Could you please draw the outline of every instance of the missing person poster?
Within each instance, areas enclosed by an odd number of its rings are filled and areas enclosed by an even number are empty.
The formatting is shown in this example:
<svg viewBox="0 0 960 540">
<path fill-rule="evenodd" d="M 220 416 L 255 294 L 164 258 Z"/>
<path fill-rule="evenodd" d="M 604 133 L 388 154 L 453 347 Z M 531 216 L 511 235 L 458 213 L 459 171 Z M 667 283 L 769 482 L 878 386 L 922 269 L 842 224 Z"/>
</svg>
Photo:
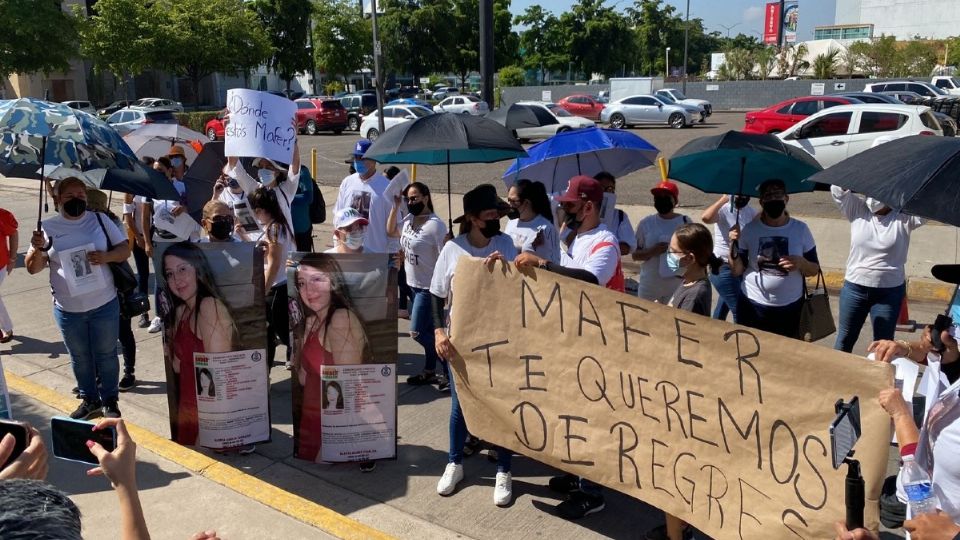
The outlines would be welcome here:
<svg viewBox="0 0 960 540">
<path fill-rule="evenodd" d="M 390 268 L 387 254 L 356 254 L 298 253 L 293 255 L 294 264 L 288 268 L 288 292 L 290 300 L 290 323 L 292 332 L 293 408 L 295 457 L 316 462 L 344 462 L 394 458 L 396 454 L 396 381 L 397 343 L 396 272 Z"/>
<path fill-rule="evenodd" d="M 892 367 L 815 345 L 696 315 L 540 270 L 522 274 L 510 265 L 488 270 L 479 260 L 463 257 L 456 270 L 453 287 L 459 308 L 453 314 L 451 337 L 459 356 L 450 360 L 458 397 L 472 434 L 536 460 L 633 496 L 676 516 L 715 539 L 834 538 L 833 522 L 845 520 L 845 467 L 832 468 L 830 425 L 835 416 L 834 402 L 859 397 L 862 433 L 854 449 L 866 484 L 865 518 L 868 526 L 877 524 L 879 492 L 886 472 L 891 426 L 876 397 L 882 389 L 893 387 Z"/>
<path fill-rule="evenodd" d="M 164 324 L 163 339 L 172 440 L 181 444 L 219 449 L 228 449 L 270 440 L 269 393 L 269 370 L 265 352 L 267 340 L 262 252 L 253 243 L 215 242 L 203 243 L 179 242 L 175 243 L 159 243 L 155 251 L 154 266 L 157 270 L 157 311 Z"/>
</svg>

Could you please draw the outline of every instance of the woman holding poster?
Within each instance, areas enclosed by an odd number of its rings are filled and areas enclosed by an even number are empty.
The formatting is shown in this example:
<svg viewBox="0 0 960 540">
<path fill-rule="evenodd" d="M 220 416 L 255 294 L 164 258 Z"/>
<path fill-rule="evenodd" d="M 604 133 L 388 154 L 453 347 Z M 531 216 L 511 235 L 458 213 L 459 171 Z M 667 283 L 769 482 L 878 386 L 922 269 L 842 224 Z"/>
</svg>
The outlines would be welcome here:
<svg viewBox="0 0 960 540">
<path fill-rule="evenodd" d="M 323 365 L 342 365 L 361 364 L 371 359 L 371 349 L 361 320 L 354 308 L 339 266 L 334 258 L 324 254 L 315 254 L 299 263 L 295 273 L 296 288 L 303 311 L 303 316 L 294 334 L 296 340 L 295 349 L 298 353 L 293 362 L 304 396 L 322 396 L 327 399 L 327 388 L 322 379 Z M 321 438 L 321 426 L 320 417 L 323 404 L 314 399 L 305 399 L 302 403 L 300 416 L 298 458 L 315 461 L 319 455 Z M 342 407 L 342 392 L 338 386 L 339 398 Z"/>
<path fill-rule="evenodd" d="M 165 327 L 171 330 L 171 367 L 177 378 L 177 416 L 175 426 L 174 438 L 179 444 L 196 445 L 199 429 L 197 405 L 197 394 L 193 389 L 197 387 L 194 353 L 220 353 L 234 350 L 237 340 L 236 326 L 217 288 L 203 252 L 197 245 L 190 242 L 180 242 L 169 247 L 163 254 L 161 276 L 166 297 L 173 305 L 165 314 Z"/>
</svg>

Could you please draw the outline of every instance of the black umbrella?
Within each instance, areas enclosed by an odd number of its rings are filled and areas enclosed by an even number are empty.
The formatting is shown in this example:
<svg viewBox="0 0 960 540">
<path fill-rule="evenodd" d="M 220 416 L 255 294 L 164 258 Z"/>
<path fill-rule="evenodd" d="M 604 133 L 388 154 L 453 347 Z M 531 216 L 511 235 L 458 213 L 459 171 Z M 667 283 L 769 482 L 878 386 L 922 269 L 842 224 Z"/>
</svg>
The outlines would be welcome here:
<svg viewBox="0 0 960 540">
<path fill-rule="evenodd" d="M 224 141 L 213 141 L 204 145 L 202 150 L 187 171 L 183 179 L 186 191 L 187 212 L 199 223 L 202 217 L 203 206 L 212 198 L 215 184 L 227 162 L 224 151 Z M 241 158 L 240 162 L 252 177 L 257 178 L 257 171 L 252 165 L 252 158 Z"/>
<path fill-rule="evenodd" d="M 827 169 L 810 177 L 807 181 L 835 185 L 874 198 L 895 210 L 953 225 L 960 226 L 960 158 L 960 138 L 916 135 L 894 140 L 856 154 Z"/>
<path fill-rule="evenodd" d="M 513 104 L 507 107 L 501 107 L 492 111 L 485 115 L 486 118 L 495 121 L 510 130 L 514 130 L 555 124 L 559 124 L 558 119 L 544 107 L 519 104 Z"/>
<path fill-rule="evenodd" d="M 394 126 L 381 134 L 365 153 L 363 157 L 381 163 L 446 164 L 448 204 L 452 213 L 450 178 L 450 165 L 461 163 L 490 163 L 527 156 L 524 149 L 508 130 L 497 122 L 476 116 L 450 113 L 438 113 Z M 448 221 L 452 231 L 452 215 Z"/>
</svg>

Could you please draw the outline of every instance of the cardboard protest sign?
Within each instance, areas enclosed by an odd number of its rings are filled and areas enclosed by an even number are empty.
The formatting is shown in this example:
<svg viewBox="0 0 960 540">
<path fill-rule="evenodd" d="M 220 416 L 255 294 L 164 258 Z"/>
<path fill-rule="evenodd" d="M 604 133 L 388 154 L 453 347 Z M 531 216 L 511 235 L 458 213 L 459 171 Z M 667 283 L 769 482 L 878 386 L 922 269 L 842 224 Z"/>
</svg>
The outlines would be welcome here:
<svg viewBox="0 0 960 540">
<path fill-rule="evenodd" d="M 226 156 L 249 157 L 265 157 L 284 164 L 291 163 L 296 136 L 296 130 L 292 124 L 296 111 L 296 104 L 291 100 L 264 92 L 245 89 L 230 89 L 227 93 L 227 106 L 229 113 L 229 122 L 225 131 L 225 145 L 224 152 Z"/>
<path fill-rule="evenodd" d="M 157 310 L 164 323 L 163 339 L 171 430 L 171 438 L 181 444 L 202 446 L 217 449 L 236 447 L 270 440 L 269 391 L 269 367 L 266 360 L 267 335 L 262 252 L 251 242 L 215 242 L 205 243 L 158 243 L 153 266 L 157 269 L 158 292 Z"/>
<path fill-rule="evenodd" d="M 878 495 L 887 463 L 891 421 L 874 399 L 881 389 L 892 386 L 891 367 L 818 346 L 695 315 L 543 271 L 523 275 L 510 265 L 488 270 L 477 260 L 461 258 L 453 283 L 460 309 L 454 311 L 450 334 L 460 357 L 451 360 L 457 392 L 471 434 L 645 501 L 687 521 L 713 538 L 833 538 L 832 522 L 844 519 L 844 468 L 832 469 L 829 429 L 836 400 L 860 397 L 862 435 L 854 450 L 862 465 L 867 491 L 866 522 L 876 524 Z"/>
<path fill-rule="evenodd" d="M 396 270 L 388 269 L 387 254 L 358 254 L 298 253 L 293 255 L 296 265 L 288 269 L 288 289 L 292 335 L 294 455 L 301 459 L 318 462 L 345 462 L 396 457 L 396 377 L 397 345 Z"/>
</svg>

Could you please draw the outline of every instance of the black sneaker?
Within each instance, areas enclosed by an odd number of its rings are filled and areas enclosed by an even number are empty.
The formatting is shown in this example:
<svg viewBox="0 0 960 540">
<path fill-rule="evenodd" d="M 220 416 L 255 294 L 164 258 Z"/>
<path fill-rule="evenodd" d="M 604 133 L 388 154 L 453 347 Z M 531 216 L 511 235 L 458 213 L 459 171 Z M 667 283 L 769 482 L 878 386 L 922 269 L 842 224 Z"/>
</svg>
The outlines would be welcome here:
<svg viewBox="0 0 960 540">
<path fill-rule="evenodd" d="M 439 380 L 436 374 L 437 373 L 424 371 L 423 373 L 408 377 L 406 381 L 408 385 L 412 385 L 417 386 L 438 383 Z"/>
<path fill-rule="evenodd" d="M 669 536 L 667 534 L 666 525 L 661 525 L 647 532 L 645 536 L 645 540 L 669 540 Z M 693 540 L 693 529 L 689 526 L 684 526 L 682 534 L 682 540 Z"/>
<path fill-rule="evenodd" d="M 450 387 L 449 380 L 444 377 L 438 377 L 438 389 L 440 392 L 449 393 L 450 391 Z"/>
<path fill-rule="evenodd" d="M 147 328 L 151 325 L 151 320 L 148 314 L 144 313 L 139 317 L 138 327 L 142 329 Z"/>
<path fill-rule="evenodd" d="M 578 491 L 571 494 L 569 499 L 557 505 L 555 508 L 559 516 L 568 519 L 573 520 L 582 518 L 588 515 L 602 511 L 605 507 L 605 502 L 603 496 L 592 496 Z"/>
<path fill-rule="evenodd" d="M 79 398 L 80 390 L 78 386 L 76 386 L 71 389 L 71 393 L 75 396 Z"/>
<path fill-rule="evenodd" d="M 78 407 L 70 416 L 72 419 L 85 420 L 89 420 L 103 416 L 103 404 L 99 401 L 91 401 L 84 399 Z"/>
<path fill-rule="evenodd" d="M 376 467 L 376 461 L 368 460 L 369 461 L 364 461 L 360 463 L 359 467 L 361 472 L 365 473 L 373 471 Z"/>
<path fill-rule="evenodd" d="M 552 477 L 549 481 L 548 485 L 550 490 L 561 493 L 568 494 L 579 490 L 579 478 L 575 475 L 566 474 L 564 475 Z"/>
<path fill-rule="evenodd" d="M 131 372 L 125 372 L 123 376 L 119 382 L 118 388 L 120 392 L 126 392 L 134 388 L 136 384 L 136 380 L 134 374 Z"/>
<path fill-rule="evenodd" d="M 107 418 L 121 418 L 121 413 L 118 407 L 118 403 L 116 399 L 112 399 L 114 400 L 109 400 L 104 403 L 102 408 L 103 416 Z"/>
</svg>

